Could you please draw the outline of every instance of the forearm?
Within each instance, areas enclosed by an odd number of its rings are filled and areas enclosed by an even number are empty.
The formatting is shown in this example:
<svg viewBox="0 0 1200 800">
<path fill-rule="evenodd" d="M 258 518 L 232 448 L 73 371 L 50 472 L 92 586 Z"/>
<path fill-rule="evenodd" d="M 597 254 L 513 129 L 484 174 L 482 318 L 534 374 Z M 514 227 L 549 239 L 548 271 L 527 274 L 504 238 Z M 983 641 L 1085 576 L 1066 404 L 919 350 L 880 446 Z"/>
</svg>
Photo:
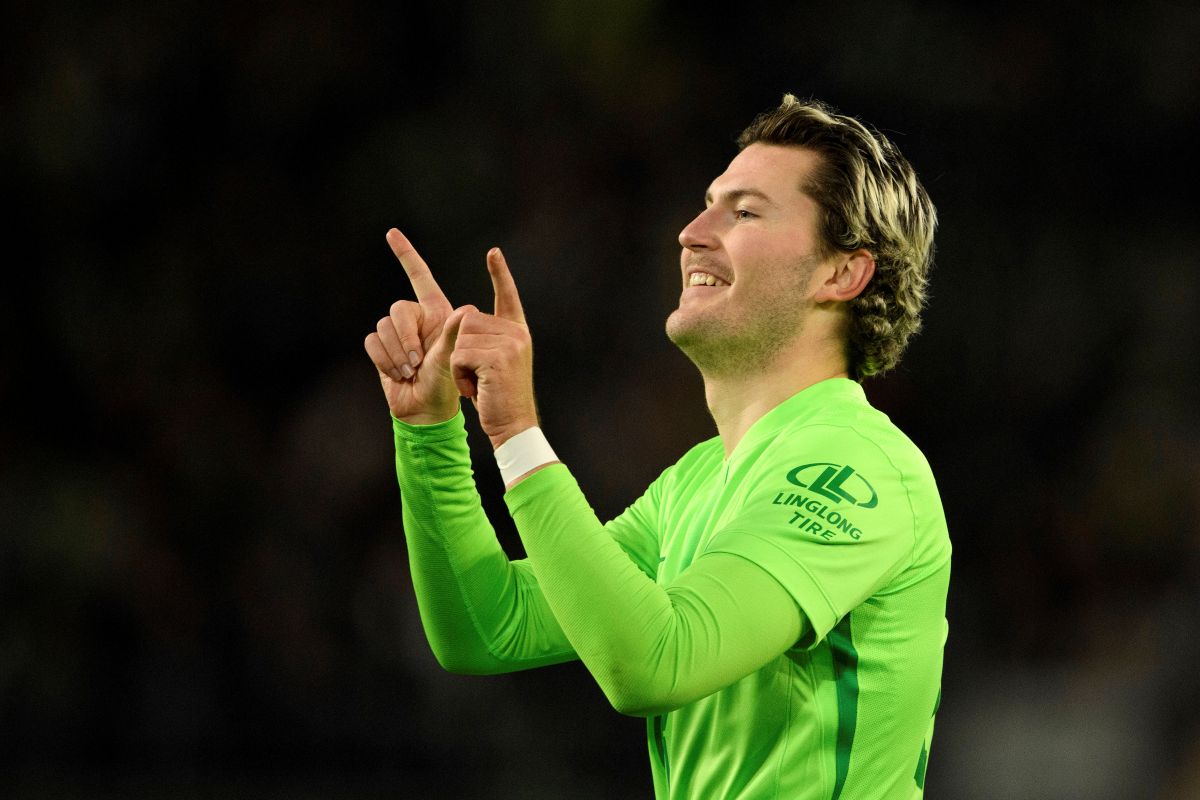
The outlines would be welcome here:
<svg viewBox="0 0 1200 800">
<path fill-rule="evenodd" d="M 678 707 L 732 683 L 778 655 L 799 638 L 803 623 L 798 610 L 784 589 L 760 568 L 736 556 L 717 554 L 703 558 L 670 586 L 662 587 L 646 576 L 605 532 L 565 467 L 559 464 L 537 472 L 512 488 L 506 497 L 543 592 L 563 632 L 613 705 L 624 713 L 647 715 Z"/>
<path fill-rule="evenodd" d="M 439 663 L 452 672 L 490 674 L 529 668 L 568 660 L 575 657 L 545 602 L 531 570 L 525 564 L 508 561 L 482 508 L 474 482 L 461 414 L 449 421 L 429 426 L 412 426 L 393 420 L 397 472 L 403 503 L 403 518 L 411 571 L 423 626 Z"/>
</svg>

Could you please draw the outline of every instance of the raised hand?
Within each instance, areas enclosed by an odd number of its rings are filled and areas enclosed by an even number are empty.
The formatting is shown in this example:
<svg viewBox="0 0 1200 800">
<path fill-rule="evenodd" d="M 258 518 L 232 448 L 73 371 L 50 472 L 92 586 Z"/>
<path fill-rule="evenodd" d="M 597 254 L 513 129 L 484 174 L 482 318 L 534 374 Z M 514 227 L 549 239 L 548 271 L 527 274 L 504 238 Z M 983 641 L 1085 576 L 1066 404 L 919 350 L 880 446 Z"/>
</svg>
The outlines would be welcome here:
<svg viewBox="0 0 1200 800">
<path fill-rule="evenodd" d="M 512 436 L 538 424 L 532 379 L 532 343 L 515 283 L 502 253 L 497 247 L 488 252 L 487 263 L 495 294 L 495 314 L 486 314 L 474 309 L 464 310 L 460 321 L 456 320 L 457 336 L 450 362 L 454 382 L 460 394 L 474 399 L 482 428 L 496 448 Z"/>
<path fill-rule="evenodd" d="M 366 337 L 364 347 L 376 367 L 392 416 L 412 424 L 430 424 L 450 419 L 458 412 L 459 395 L 450 371 L 450 355 L 454 348 L 454 337 L 463 315 L 476 310 L 470 305 L 455 311 L 438 285 L 427 265 L 403 234 L 394 228 L 387 232 L 387 241 L 406 272 L 415 293 L 416 301 L 397 301 L 391 307 L 388 315 L 378 321 L 376 331 Z"/>
</svg>

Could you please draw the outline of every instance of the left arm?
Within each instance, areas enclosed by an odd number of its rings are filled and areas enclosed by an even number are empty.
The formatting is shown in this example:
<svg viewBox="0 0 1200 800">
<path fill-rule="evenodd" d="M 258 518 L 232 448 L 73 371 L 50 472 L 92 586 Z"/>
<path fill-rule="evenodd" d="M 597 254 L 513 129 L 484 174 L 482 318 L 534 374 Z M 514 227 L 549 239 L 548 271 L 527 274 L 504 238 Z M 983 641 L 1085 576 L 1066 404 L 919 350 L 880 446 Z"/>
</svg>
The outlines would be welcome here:
<svg viewBox="0 0 1200 800">
<path fill-rule="evenodd" d="M 661 587 L 643 573 L 613 539 L 607 535 L 566 467 L 556 463 L 529 476 L 506 493 L 506 499 L 545 597 L 562 630 L 613 706 L 624 714 L 647 716 L 672 710 L 728 686 L 792 647 L 801 637 L 807 624 L 794 599 L 772 575 L 751 561 L 725 552 L 703 555 L 672 584 Z"/>
<path fill-rule="evenodd" d="M 605 531 L 565 466 L 551 461 L 509 481 L 506 498 L 546 601 L 565 635 L 614 706 L 625 714 L 650 715 L 681 706 L 723 688 L 764 665 L 797 642 L 807 625 L 795 600 L 769 572 L 741 556 L 721 552 L 702 556 L 670 586 L 661 586 L 644 573 Z M 482 427 L 496 449 L 513 436 L 538 424 L 532 389 L 532 345 L 515 284 L 501 253 L 495 248 L 487 256 L 496 297 L 494 316 L 475 311 L 464 315 L 451 361 L 452 373 L 461 394 L 475 400 Z"/>
</svg>

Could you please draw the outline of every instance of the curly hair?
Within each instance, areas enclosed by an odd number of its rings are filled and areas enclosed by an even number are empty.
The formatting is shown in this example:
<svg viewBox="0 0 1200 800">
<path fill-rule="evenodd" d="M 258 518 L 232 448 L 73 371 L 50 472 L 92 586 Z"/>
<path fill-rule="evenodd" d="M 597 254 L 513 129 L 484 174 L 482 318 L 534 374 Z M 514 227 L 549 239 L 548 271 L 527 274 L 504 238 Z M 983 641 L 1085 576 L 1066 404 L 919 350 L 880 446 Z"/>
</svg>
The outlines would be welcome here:
<svg viewBox="0 0 1200 800">
<path fill-rule="evenodd" d="M 926 301 L 928 278 L 933 259 L 936 210 L 911 165 L 883 134 L 817 100 L 801 101 L 788 93 L 778 108 L 759 114 L 737 139 L 739 150 L 756 143 L 803 147 L 820 155 L 820 165 L 800 188 L 821 207 L 819 234 L 825 256 L 865 248 L 875 256 L 876 272 L 864 290 L 850 301 L 846 352 L 849 375 L 856 381 L 894 368 L 912 335 L 921 328 L 920 315 Z"/>
</svg>

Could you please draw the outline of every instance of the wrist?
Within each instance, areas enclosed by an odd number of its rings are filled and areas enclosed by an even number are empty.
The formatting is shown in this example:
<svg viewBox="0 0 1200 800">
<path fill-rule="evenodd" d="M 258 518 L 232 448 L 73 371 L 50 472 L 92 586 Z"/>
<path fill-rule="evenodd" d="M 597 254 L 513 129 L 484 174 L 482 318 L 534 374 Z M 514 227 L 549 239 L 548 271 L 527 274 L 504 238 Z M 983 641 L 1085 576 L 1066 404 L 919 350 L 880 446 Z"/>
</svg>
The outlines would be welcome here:
<svg viewBox="0 0 1200 800">
<path fill-rule="evenodd" d="M 496 447 L 494 454 L 505 486 L 510 487 L 523 477 L 545 465 L 558 462 L 557 457 L 540 428 L 534 425 L 508 438 Z"/>
<path fill-rule="evenodd" d="M 402 441 L 406 448 L 417 447 L 434 444 L 451 439 L 462 439 L 465 443 L 466 437 L 466 419 L 461 412 L 454 417 L 441 423 L 417 425 L 411 424 L 394 417 L 391 418 L 393 437 L 398 447 Z"/>
<path fill-rule="evenodd" d="M 507 425 L 502 429 L 495 432 L 486 432 L 492 445 L 494 451 L 497 450 L 507 442 L 517 436 L 531 429 L 538 427 L 538 422 L 535 416 Z"/>
<path fill-rule="evenodd" d="M 440 424 L 455 418 L 461 410 L 457 407 L 442 411 L 413 413 L 398 415 L 393 411 L 391 415 L 394 419 L 411 426 L 428 426 Z"/>
</svg>

